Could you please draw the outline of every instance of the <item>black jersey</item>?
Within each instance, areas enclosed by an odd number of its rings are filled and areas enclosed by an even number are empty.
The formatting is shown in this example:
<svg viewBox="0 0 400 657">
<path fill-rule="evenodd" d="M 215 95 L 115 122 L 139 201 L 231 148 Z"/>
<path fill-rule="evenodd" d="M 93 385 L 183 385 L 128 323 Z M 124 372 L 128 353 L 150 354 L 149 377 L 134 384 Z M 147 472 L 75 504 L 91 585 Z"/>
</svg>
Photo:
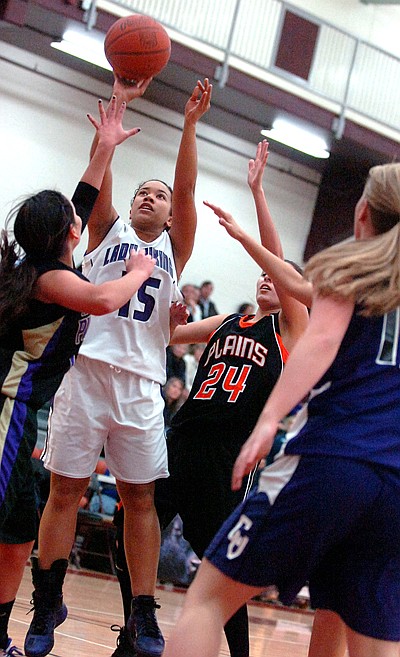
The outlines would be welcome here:
<svg viewBox="0 0 400 657">
<path fill-rule="evenodd" d="M 252 430 L 264 406 L 267 399 L 279 377 L 288 354 L 279 335 L 278 314 L 273 314 L 266 316 L 254 323 L 247 318 L 236 314 L 228 317 L 212 335 L 200 360 L 196 375 L 188 399 L 174 417 L 171 426 L 173 434 L 183 433 L 187 436 L 219 432 L 218 438 L 226 436 L 231 441 L 243 443 Z"/>
<path fill-rule="evenodd" d="M 4 396 L 18 400 L 38 409 L 54 395 L 65 373 L 69 368 L 78 351 L 89 324 L 88 314 L 75 311 L 56 304 L 50 304 L 31 298 L 27 312 L 22 319 L 7 331 L 0 339 L 0 391 Z M 99 191 L 87 183 L 79 183 L 72 199 L 85 227 Z M 52 270 L 63 270 L 70 271 L 81 278 L 87 280 L 83 274 L 57 260 L 37 264 L 38 277 Z"/>
</svg>

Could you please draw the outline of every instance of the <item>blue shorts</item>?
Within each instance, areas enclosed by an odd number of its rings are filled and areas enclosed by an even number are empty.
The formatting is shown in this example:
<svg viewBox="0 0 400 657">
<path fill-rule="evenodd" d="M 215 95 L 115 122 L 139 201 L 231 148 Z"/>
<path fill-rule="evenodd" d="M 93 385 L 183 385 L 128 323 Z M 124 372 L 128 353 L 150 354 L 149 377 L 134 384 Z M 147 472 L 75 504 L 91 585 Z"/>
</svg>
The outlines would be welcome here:
<svg viewBox="0 0 400 657">
<path fill-rule="evenodd" d="M 289 604 L 308 581 L 312 607 L 333 610 L 354 631 L 377 639 L 400 641 L 400 472 L 385 467 L 345 458 L 313 456 L 302 457 L 285 455 L 263 470 L 257 491 L 241 504 L 223 525 L 204 554 L 208 560 L 227 576 L 238 582 L 265 589 L 275 585 L 282 603 Z"/>
</svg>

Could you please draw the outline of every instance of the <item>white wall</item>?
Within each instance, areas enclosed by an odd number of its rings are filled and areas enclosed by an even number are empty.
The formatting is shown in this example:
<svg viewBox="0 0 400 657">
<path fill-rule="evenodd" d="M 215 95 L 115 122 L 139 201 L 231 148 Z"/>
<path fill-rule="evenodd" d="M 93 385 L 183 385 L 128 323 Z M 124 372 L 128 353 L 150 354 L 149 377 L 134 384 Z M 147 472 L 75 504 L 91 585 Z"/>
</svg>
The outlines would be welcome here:
<svg viewBox="0 0 400 657">
<path fill-rule="evenodd" d="M 107 97 L 111 90 L 108 86 L 1 43 L 2 52 L 21 65 L 0 60 L 0 141 L 2 152 L 0 163 L 0 227 L 15 198 L 47 187 L 59 189 L 70 196 L 86 165 L 93 132 L 85 113 L 96 113 L 97 97 Z M 231 212 L 247 230 L 257 236 L 252 198 L 246 183 L 248 159 L 254 155 L 256 146 L 242 141 L 204 125 L 198 125 L 199 172 L 196 196 L 199 220 L 194 252 L 181 281 L 199 283 L 206 278 L 215 282 L 214 300 L 221 312 L 234 310 L 241 301 L 254 300 L 255 281 L 259 270 L 236 242 L 227 235 L 210 210 L 202 205 L 203 198 L 212 201 Z M 128 214 L 129 202 L 137 182 L 156 176 L 172 183 L 183 117 L 139 99 L 135 105 L 136 111 L 127 111 L 126 127 L 141 126 L 140 134 L 118 148 L 114 162 L 114 204 L 123 216 Z M 301 263 L 304 245 L 310 225 L 318 189 L 318 176 L 315 172 L 292 164 L 271 152 L 265 186 L 272 212 L 280 232 L 286 256 Z M 310 181 L 306 182 L 287 173 L 278 172 L 275 167 L 280 167 Z"/>
<path fill-rule="evenodd" d="M 365 4 L 358 0 L 290 0 L 291 4 L 302 9 L 306 12 L 326 21 L 341 29 L 386 51 L 400 57 L 400 42 L 399 38 L 400 16 L 400 6 Z"/>
</svg>

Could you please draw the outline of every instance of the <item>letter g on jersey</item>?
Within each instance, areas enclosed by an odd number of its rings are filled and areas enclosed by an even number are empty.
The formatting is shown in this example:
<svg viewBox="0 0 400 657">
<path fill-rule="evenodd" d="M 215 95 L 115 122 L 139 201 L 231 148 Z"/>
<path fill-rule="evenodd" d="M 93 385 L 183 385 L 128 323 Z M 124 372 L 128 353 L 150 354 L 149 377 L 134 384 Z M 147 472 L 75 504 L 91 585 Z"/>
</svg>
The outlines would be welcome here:
<svg viewBox="0 0 400 657">
<path fill-rule="evenodd" d="M 253 523 L 246 515 L 242 514 L 236 524 L 228 534 L 229 543 L 227 551 L 227 558 L 230 560 L 234 559 L 241 555 L 246 546 L 249 541 L 249 537 L 244 534 L 248 532 Z"/>
</svg>

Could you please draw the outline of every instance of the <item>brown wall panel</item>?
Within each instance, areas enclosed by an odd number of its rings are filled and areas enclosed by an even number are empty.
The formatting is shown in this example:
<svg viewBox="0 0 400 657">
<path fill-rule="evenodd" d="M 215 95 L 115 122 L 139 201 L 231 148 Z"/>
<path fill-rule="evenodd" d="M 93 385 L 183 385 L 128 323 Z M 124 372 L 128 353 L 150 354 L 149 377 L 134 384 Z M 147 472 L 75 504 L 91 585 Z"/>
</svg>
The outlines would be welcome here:
<svg viewBox="0 0 400 657">
<path fill-rule="evenodd" d="M 275 62 L 276 66 L 307 81 L 309 75 L 314 51 L 319 29 L 318 25 L 289 11 L 286 11 L 284 20 L 277 54 Z"/>
</svg>

